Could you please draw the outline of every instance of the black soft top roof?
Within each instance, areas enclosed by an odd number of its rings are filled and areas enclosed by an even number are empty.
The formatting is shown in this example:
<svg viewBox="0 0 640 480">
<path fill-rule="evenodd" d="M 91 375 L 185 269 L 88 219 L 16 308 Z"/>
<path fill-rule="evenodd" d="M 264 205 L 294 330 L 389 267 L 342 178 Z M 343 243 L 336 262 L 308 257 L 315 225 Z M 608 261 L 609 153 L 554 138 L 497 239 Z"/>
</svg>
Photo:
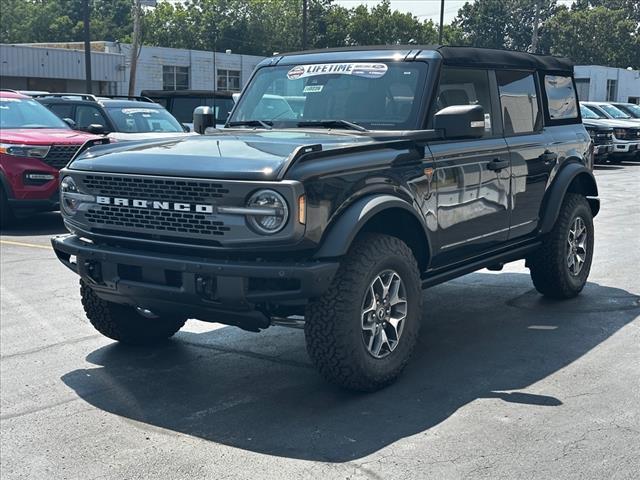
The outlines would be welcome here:
<svg viewBox="0 0 640 480">
<path fill-rule="evenodd" d="M 548 55 L 531 54 L 524 52 L 496 49 L 457 46 L 417 45 L 378 45 L 376 46 L 359 46 L 328 49 L 320 49 L 281 54 L 278 64 L 307 63 L 312 63 L 320 60 L 324 61 L 371 60 L 389 60 L 396 54 L 400 54 L 405 60 L 418 59 L 426 53 L 433 57 L 439 54 L 445 64 L 451 65 L 484 67 L 489 68 L 532 69 L 567 73 L 572 75 L 573 69 L 573 62 L 567 58 Z M 273 64 L 273 60 L 267 58 L 264 63 Z"/>
<path fill-rule="evenodd" d="M 532 54 L 524 52 L 495 49 L 467 47 L 443 46 L 433 48 L 441 54 L 445 63 L 451 65 L 480 66 L 484 67 L 505 68 L 520 68 L 572 73 L 573 71 L 573 63 L 569 58 L 546 55 Z"/>
</svg>

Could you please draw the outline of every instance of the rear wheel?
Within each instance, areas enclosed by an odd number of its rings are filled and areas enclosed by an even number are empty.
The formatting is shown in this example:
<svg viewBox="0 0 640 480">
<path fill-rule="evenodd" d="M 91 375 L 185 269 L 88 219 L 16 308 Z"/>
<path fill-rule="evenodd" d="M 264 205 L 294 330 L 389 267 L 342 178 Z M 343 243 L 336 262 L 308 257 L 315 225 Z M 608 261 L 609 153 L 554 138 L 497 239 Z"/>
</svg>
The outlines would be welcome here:
<svg viewBox="0 0 640 480">
<path fill-rule="evenodd" d="M 371 391 L 379 389 L 394 381 L 400 374 L 408 362 L 416 343 L 419 330 L 422 298 L 420 277 L 416 260 L 408 246 L 397 238 L 384 235 L 365 235 L 356 241 L 345 258 L 328 291 L 320 298 L 310 302 L 305 315 L 305 332 L 308 353 L 323 376 L 333 383 L 352 390 Z"/>
<path fill-rule="evenodd" d="M 148 318 L 141 315 L 132 307 L 112 303 L 99 298 L 91 288 L 81 281 L 81 297 L 83 306 L 88 319 L 95 329 L 105 336 L 123 343 L 138 345 L 152 344 L 161 342 L 174 335 L 185 323 L 186 319 L 177 317 L 168 317 Z"/>
<path fill-rule="evenodd" d="M 545 238 L 542 247 L 527 261 L 535 288 L 544 295 L 551 298 L 562 299 L 571 298 L 579 294 L 586 283 L 592 260 L 594 245 L 594 234 L 592 213 L 585 196 L 568 192 L 564 200 L 557 220 L 552 230 Z"/>
</svg>

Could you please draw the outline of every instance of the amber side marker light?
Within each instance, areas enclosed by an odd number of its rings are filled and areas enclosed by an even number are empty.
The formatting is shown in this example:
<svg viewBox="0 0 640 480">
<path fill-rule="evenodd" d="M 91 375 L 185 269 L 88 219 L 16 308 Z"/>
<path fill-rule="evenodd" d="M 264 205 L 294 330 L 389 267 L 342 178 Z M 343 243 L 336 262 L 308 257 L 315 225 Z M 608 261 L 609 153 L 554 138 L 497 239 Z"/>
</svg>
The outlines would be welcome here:
<svg viewBox="0 0 640 480">
<path fill-rule="evenodd" d="M 305 195 L 301 195 L 298 199 L 298 220 L 300 224 L 305 224 L 306 222 L 306 199 Z"/>
</svg>

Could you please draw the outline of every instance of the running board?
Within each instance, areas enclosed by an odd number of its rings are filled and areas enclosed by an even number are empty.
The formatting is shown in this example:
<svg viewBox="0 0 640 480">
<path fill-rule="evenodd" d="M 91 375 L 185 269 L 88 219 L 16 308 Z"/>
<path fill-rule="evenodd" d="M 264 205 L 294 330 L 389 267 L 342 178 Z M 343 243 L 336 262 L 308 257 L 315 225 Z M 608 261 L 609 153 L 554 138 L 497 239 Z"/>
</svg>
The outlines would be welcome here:
<svg viewBox="0 0 640 480">
<path fill-rule="evenodd" d="M 537 249 L 541 246 L 542 242 L 536 242 L 531 244 L 513 249 L 503 253 L 497 254 L 487 257 L 444 271 L 429 275 L 422 280 L 422 288 L 427 288 L 487 267 L 495 266 L 497 264 L 504 264 L 525 258 L 527 254 Z"/>
</svg>

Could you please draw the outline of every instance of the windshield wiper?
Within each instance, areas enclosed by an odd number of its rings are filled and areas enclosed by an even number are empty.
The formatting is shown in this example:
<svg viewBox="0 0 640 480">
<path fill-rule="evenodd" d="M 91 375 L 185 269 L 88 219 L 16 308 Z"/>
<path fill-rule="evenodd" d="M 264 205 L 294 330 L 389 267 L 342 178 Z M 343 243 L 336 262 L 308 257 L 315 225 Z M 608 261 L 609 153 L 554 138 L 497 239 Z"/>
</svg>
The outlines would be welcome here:
<svg viewBox="0 0 640 480">
<path fill-rule="evenodd" d="M 264 128 L 268 130 L 272 129 L 273 123 L 269 121 L 255 120 L 247 120 L 243 121 L 238 121 L 228 122 L 228 126 L 232 127 L 239 126 L 245 126 L 260 127 Z"/>
<path fill-rule="evenodd" d="M 315 126 L 331 128 L 331 127 L 342 128 L 364 132 L 368 132 L 369 130 L 362 126 L 345 120 L 320 120 L 316 121 L 306 121 L 298 122 L 297 127 L 313 127 Z"/>
</svg>

